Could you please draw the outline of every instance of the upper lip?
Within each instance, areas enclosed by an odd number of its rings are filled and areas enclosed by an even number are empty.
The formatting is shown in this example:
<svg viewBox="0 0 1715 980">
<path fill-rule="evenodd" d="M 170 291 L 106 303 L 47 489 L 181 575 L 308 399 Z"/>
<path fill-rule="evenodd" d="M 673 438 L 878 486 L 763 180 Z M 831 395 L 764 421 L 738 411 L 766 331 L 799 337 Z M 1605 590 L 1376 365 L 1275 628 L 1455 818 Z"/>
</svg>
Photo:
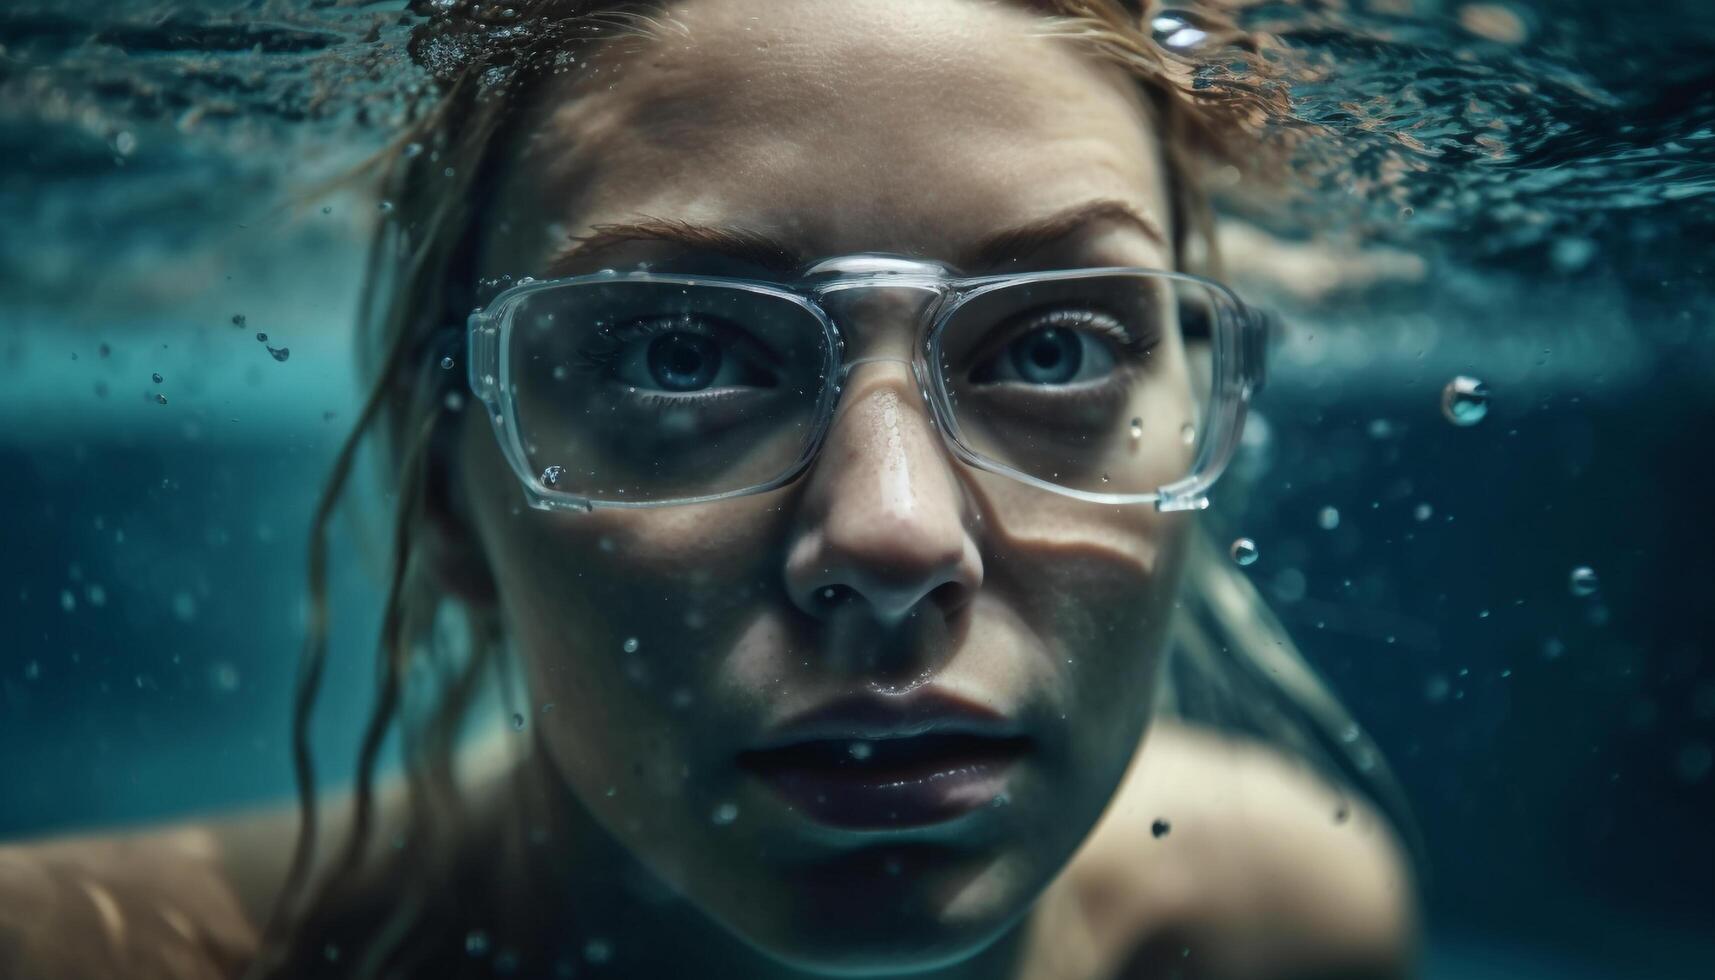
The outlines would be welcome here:
<svg viewBox="0 0 1715 980">
<path fill-rule="evenodd" d="M 907 695 L 857 695 L 840 698 L 798 713 L 766 732 L 751 751 L 768 751 L 806 742 L 836 739 L 869 740 L 910 737 L 927 734 L 965 734 L 1003 738 L 1021 735 L 1020 726 L 1000 712 L 943 691 L 919 688 Z"/>
</svg>

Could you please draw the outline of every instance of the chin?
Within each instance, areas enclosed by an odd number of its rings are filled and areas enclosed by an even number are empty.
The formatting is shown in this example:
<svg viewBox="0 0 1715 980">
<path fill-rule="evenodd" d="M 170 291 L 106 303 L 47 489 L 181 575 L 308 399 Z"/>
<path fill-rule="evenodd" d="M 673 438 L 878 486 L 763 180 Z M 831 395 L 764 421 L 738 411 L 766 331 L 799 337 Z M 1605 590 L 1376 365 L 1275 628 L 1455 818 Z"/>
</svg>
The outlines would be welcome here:
<svg viewBox="0 0 1715 980">
<path fill-rule="evenodd" d="M 768 945 L 753 944 L 759 951 L 787 967 L 812 974 L 833 977 L 908 975 L 951 967 L 981 953 L 1003 934 L 1008 922 L 995 922 L 982 929 L 969 922 L 956 927 L 933 921 L 900 922 L 895 920 L 891 928 L 872 929 L 862 926 L 828 929 L 817 935 L 796 935 Z"/>
<path fill-rule="evenodd" d="M 928 851 L 888 847 L 855 854 L 812 871 L 807 869 L 782 905 L 784 917 L 753 930 L 729 922 L 748 944 L 771 959 L 797 970 L 830 977 L 904 975 L 944 968 L 967 960 L 985 951 L 1028 911 L 1030 896 L 1019 891 L 1016 865 L 991 855 L 975 868 L 957 861 L 941 865 Z M 872 865 L 887 879 L 864 881 Z"/>
</svg>

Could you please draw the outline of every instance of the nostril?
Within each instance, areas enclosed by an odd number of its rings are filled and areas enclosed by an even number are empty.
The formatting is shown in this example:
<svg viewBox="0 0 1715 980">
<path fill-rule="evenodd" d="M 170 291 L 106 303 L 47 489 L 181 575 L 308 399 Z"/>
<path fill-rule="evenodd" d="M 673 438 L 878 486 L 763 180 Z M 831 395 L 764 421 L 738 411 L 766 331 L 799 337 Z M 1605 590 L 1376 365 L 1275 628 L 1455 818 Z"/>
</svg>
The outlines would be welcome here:
<svg viewBox="0 0 1715 980">
<path fill-rule="evenodd" d="M 963 583 L 955 581 L 947 581 L 933 589 L 929 594 L 929 600 L 944 611 L 950 613 L 962 607 L 970 595 L 970 589 Z"/>
</svg>

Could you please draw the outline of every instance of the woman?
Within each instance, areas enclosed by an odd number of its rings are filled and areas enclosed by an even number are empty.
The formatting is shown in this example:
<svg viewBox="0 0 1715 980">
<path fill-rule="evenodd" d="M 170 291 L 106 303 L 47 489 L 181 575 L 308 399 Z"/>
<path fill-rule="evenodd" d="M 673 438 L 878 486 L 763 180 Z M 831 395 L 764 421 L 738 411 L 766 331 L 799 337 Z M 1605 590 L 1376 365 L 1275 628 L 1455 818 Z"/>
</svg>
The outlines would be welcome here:
<svg viewBox="0 0 1715 980">
<path fill-rule="evenodd" d="M 1354 745 L 1371 780 L 1379 764 L 1240 579 L 1194 534 L 1193 515 L 1233 443 L 1258 371 L 1259 319 L 1217 284 L 1156 273 L 1210 254 L 1195 173 L 1239 154 L 1240 122 L 1267 90 L 1224 85 L 1197 101 L 1189 60 L 1152 42 L 1135 13 L 1106 2 L 688 0 L 665 8 L 441 4 L 412 47 L 443 84 L 442 98 L 386 162 L 390 218 L 374 252 L 375 389 L 319 515 L 325 526 L 366 430 L 382 421 L 398 474 L 395 564 L 381 654 L 384 677 L 352 807 L 300 825 L 280 813 L 139 835 L 14 847 L 0 864 L 9 976 L 574 976 L 1283 977 L 1400 975 L 1411 958 L 1411 883 L 1388 821 L 1333 776 Z M 519 696 L 507 742 L 452 763 L 462 717 L 493 675 Z M 317 602 L 299 701 L 299 779 L 314 785 L 303 734 L 319 678 L 326 610 Z M 383 736 L 398 721 L 408 750 L 405 782 L 375 795 L 369 781 Z M 1219 708 L 1277 746 L 1179 720 Z M 1192 30 L 1245 61 L 1244 38 L 1201 21 Z M 311 585 L 322 594 L 326 528 L 317 527 Z"/>
</svg>

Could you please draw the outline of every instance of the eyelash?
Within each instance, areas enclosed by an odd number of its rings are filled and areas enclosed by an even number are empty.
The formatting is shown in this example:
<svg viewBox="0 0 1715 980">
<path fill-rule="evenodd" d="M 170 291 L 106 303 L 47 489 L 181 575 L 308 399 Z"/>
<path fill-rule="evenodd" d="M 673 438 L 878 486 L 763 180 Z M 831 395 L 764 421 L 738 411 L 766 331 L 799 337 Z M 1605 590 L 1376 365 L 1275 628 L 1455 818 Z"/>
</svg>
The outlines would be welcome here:
<svg viewBox="0 0 1715 980">
<path fill-rule="evenodd" d="M 1051 309 L 1029 312 L 1013 318 L 1015 325 L 1001 332 L 998 339 L 989 341 L 977 363 L 985 364 L 992 358 L 1000 356 L 1010 344 L 1036 330 L 1063 325 L 1082 332 L 1094 333 L 1113 345 L 1119 367 L 1136 368 L 1147 362 L 1160 340 L 1159 329 L 1140 335 L 1126 329 L 1119 318 L 1102 310 Z"/>
<path fill-rule="evenodd" d="M 592 341 L 578 351 L 578 356 L 585 366 L 599 372 L 610 372 L 626 344 L 655 337 L 671 332 L 693 332 L 705 337 L 713 334 L 687 318 L 657 316 L 645 320 L 633 321 L 600 331 Z"/>
</svg>

